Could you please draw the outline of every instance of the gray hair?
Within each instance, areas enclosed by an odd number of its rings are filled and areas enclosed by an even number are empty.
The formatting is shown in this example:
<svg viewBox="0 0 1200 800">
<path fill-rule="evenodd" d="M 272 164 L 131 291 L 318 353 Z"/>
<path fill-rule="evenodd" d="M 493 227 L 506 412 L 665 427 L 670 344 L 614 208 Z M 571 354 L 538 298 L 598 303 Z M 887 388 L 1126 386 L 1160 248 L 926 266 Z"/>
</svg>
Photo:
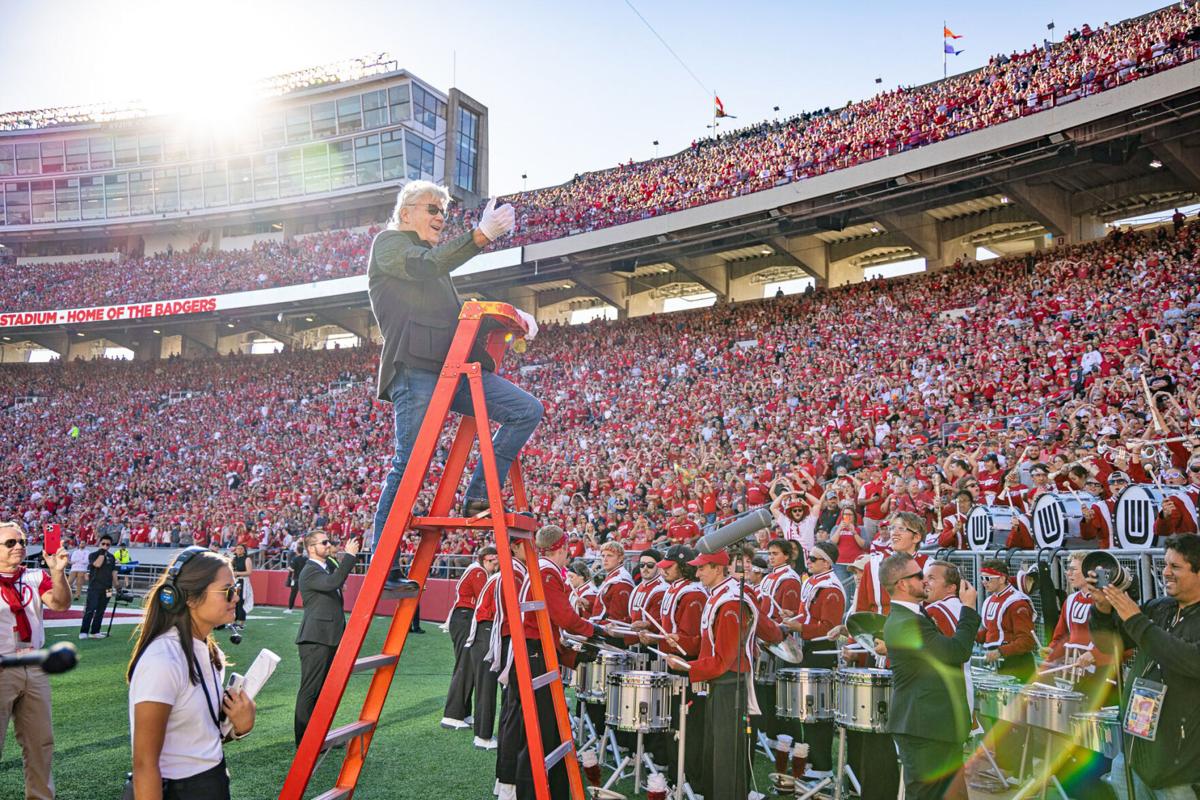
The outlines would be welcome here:
<svg viewBox="0 0 1200 800">
<path fill-rule="evenodd" d="M 413 180 L 405 184 L 398 193 L 396 203 L 387 225 L 388 229 L 397 230 L 400 224 L 400 211 L 402 207 L 414 205 L 423 198 L 430 196 L 436 197 L 439 202 L 444 205 L 450 202 L 450 194 L 446 188 L 433 182 L 422 180 Z"/>
</svg>

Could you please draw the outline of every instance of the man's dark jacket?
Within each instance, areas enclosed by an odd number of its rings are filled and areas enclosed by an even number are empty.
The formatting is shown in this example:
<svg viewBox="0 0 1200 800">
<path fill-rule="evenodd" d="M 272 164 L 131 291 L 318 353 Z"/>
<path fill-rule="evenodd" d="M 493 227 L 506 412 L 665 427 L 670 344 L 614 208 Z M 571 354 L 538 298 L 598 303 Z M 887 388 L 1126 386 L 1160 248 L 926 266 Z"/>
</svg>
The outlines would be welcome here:
<svg viewBox="0 0 1200 800">
<path fill-rule="evenodd" d="M 441 371 L 456 329 L 461 302 L 449 274 L 479 252 L 470 231 L 433 248 L 410 231 L 383 230 L 372 242 L 368 271 L 368 289 L 372 310 L 384 340 L 378 377 L 377 398 L 390 401 L 389 391 L 398 367 L 405 366 L 436 372 Z M 494 370 L 494 364 L 478 343 L 470 358 L 481 361 L 485 369 Z"/>
<path fill-rule="evenodd" d="M 1115 633 L 1121 632 L 1124 648 L 1137 648 L 1121 707 L 1126 709 L 1130 687 L 1135 678 L 1143 677 L 1166 685 L 1167 689 L 1154 743 L 1128 735 L 1132 742 L 1131 765 L 1145 783 L 1155 789 L 1200 783 L 1200 604 L 1194 604 L 1183 610 L 1178 623 L 1174 624 L 1179 607 L 1178 602 L 1170 597 L 1159 597 L 1142 606 L 1142 612 L 1121 623 L 1115 612 L 1105 615 L 1094 609 L 1090 618 L 1090 627 L 1097 647 L 1113 653 Z"/>
<path fill-rule="evenodd" d="M 893 692 L 888 721 L 889 732 L 960 744 L 967 739 L 971 728 L 963 665 L 970 660 L 981 618 L 975 610 L 964 606 L 953 638 L 942 635 L 930 618 L 893 602 L 883 632 L 893 675 Z"/>
<path fill-rule="evenodd" d="M 336 647 L 339 643 L 345 628 L 342 587 L 357 561 L 359 556 L 343 553 L 339 562 L 332 559 L 327 560 L 328 570 L 323 570 L 316 562 L 309 560 L 301 571 L 299 581 L 300 591 L 303 603 L 303 617 L 295 644 L 313 643 Z"/>
</svg>

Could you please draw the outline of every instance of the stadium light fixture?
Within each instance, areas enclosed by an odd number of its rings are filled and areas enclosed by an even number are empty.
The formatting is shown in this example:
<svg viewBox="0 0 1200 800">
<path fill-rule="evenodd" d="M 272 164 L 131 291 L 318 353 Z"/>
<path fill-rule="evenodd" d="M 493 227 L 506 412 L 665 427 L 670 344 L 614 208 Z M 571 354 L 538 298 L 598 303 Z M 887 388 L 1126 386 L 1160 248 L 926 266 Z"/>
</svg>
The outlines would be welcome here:
<svg viewBox="0 0 1200 800">
<path fill-rule="evenodd" d="M 1163 167 L 1163 163 L 1159 159 L 1154 159 L 1149 162 L 1149 167 L 1152 169 L 1160 169 Z"/>
</svg>

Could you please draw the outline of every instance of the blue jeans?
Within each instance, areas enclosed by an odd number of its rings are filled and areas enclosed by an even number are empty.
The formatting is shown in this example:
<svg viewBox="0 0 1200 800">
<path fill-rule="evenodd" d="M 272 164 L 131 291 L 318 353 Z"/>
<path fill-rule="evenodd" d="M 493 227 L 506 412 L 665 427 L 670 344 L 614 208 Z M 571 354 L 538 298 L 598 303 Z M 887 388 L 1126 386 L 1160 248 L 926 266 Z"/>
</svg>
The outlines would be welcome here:
<svg viewBox="0 0 1200 800">
<path fill-rule="evenodd" d="M 374 520 L 372 549 L 377 545 L 438 380 L 438 373 L 403 366 L 398 369 L 390 388 L 395 420 L 395 450 L 389 471 L 386 475 Z M 507 480 L 510 466 L 541 420 L 544 412 L 541 401 L 494 373 L 484 371 L 481 376 L 488 419 L 501 425 L 492 439 L 497 471 L 502 483 Z M 451 402 L 451 410 L 466 416 L 474 416 L 474 411 L 467 379 L 462 378 Z M 488 498 L 482 460 L 475 469 L 465 495 L 466 501 Z"/>
</svg>

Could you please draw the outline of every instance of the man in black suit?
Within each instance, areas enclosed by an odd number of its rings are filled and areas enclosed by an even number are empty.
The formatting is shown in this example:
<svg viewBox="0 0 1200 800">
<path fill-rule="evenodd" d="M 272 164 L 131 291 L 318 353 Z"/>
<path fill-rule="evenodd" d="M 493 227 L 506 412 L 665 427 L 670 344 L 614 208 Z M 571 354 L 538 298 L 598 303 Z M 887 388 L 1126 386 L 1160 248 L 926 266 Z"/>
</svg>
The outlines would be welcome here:
<svg viewBox="0 0 1200 800">
<path fill-rule="evenodd" d="M 330 557 L 336 545 L 325 531 L 318 530 L 306 535 L 305 543 L 309 560 L 300 572 L 299 583 L 303 607 L 303 617 L 297 637 L 301 666 L 301 678 L 297 696 L 294 720 L 295 739 L 298 747 L 345 629 L 342 587 L 357 561 L 361 543 L 356 538 L 349 541 L 340 560 Z"/>
<path fill-rule="evenodd" d="M 904 772 L 906 795 L 909 800 L 938 799 L 952 795 L 951 787 L 963 769 L 963 745 L 972 729 L 963 666 L 969 660 L 981 620 L 975 608 L 978 593 L 964 580 L 958 593 L 963 606 L 953 637 L 943 636 L 932 619 L 925 615 L 920 604 L 927 598 L 921 569 L 908 554 L 899 553 L 884 559 L 880 569 L 880 582 L 891 597 L 891 609 L 884 626 L 884 639 L 893 674 L 893 691 L 888 728 L 896 742 Z M 960 778 L 956 789 L 964 799 L 966 790 Z"/>
</svg>

